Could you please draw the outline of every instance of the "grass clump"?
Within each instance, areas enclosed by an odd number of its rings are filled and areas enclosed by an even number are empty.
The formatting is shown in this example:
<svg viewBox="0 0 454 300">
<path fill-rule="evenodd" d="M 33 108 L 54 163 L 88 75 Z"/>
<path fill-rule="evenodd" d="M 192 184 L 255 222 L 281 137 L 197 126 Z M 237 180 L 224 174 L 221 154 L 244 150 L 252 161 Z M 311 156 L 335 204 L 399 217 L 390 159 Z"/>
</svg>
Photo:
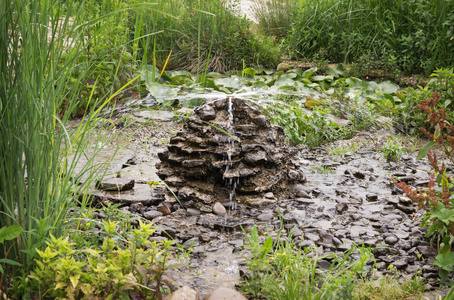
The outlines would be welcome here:
<svg viewBox="0 0 454 300">
<path fill-rule="evenodd" d="M 388 162 L 398 162 L 400 159 L 403 153 L 407 151 L 405 147 L 397 140 L 392 136 L 389 136 L 387 141 L 383 143 L 383 145 L 376 150 L 378 150 L 382 152 L 383 158 Z"/>
<path fill-rule="evenodd" d="M 155 54 L 157 66 L 162 69 L 167 63 L 167 69 L 183 69 L 194 73 L 206 71 L 223 72 L 234 69 L 240 70 L 244 63 L 250 65 L 260 64 L 269 67 L 275 67 L 280 55 L 278 49 L 273 43 L 272 39 L 266 36 L 258 36 L 251 31 L 250 23 L 247 19 L 238 17 L 234 10 L 235 6 L 229 5 L 227 1 L 210 0 L 204 1 L 180 0 L 158 0 L 152 10 L 140 15 L 142 35 L 147 35 L 159 32 L 151 39 L 141 41 L 138 46 L 142 49 L 142 54 L 145 60 L 149 60 L 149 55 Z M 137 25 L 133 17 L 132 28 Z"/>
<path fill-rule="evenodd" d="M 296 7 L 298 2 L 293 0 L 254 0 L 252 7 L 252 14 L 254 18 L 258 23 L 259 30 L 263 34 L 275 36 L 279 39 L 284 38 L 291 29 L 293 12 Z"/>
<path fill-rule="evenodd" d="M 454 48 L 454 39 L 452 39 L 452 22 L 454 18 L 454 3 L 447 1 L 413 1 L 403 0 L 395 1 L 363 0 L 337 1 L 321 0 L 313 1 L 303 0 L 293 19 L 293 28 L 288 37 L 289 49 L 295 50 L 292 55 L 299 58 L 310 58 L 322 53 L 332 61 L 341 62 L 367 62 L 369 68 L 384 69 L 392 73 L 415 74 L 429 74 L 436 68 L 454 65 L 454 58 L 450 54 Z"/>
<path fill-rule="evenodd" d="M 333 155 L 342 155 L 346 153 L 355 153 L 358 149 L 358 145 L 355 143 L 342 143 L 338 145 L 330 148 L 328 150 L 329 153 Z"/>
</svg>

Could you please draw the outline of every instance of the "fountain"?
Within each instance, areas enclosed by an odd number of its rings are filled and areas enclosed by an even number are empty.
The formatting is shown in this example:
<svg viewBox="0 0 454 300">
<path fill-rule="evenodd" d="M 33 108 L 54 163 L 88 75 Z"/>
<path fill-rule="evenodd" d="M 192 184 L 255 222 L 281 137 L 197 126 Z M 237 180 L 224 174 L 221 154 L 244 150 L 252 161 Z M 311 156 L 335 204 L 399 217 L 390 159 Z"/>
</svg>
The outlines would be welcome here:
<svg viewBox="0 0 454 300">
<path fill-rule="evenodd" d="M 305 177 L 293 157 L 296 153 L 296 149 L 288 146 L 285 141 L 285 136 L 282 128 L 271 124 L 267 118 L 259 109 L 240 98 L 228 97 L 224 99 L 208 100 L 196 108 L 194 116 L 187 120 L 183 129 L 172 137 L 166 151 L 159 154 L 161 162 L 158 166 L 158 176 L 169 186 L 172 191 L 186 207 L 193 207 L 210 213 L 214 203 L 219 202 L 231 207 L 235 207 L 237 203 L 253 206 L 258 206 L 275 203 L 277 199 L 275 195 L 285 196 L 295 183 L 304 183 Z"/>
</svg>

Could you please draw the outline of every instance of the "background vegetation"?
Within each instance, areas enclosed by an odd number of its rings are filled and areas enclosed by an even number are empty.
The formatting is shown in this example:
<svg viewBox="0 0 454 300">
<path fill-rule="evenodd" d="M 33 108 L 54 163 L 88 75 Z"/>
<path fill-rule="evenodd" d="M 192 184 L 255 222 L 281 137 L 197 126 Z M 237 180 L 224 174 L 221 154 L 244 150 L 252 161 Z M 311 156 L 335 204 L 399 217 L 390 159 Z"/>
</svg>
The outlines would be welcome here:
<svg viewBox="0 0 454 300">
<path fill-rule="evenodd" d="M 323 0 L 310 1 L 302 0 L 298 10 L 293 15 L 293 25 L 287 39 L 288 50 L 291 56 L 297 58 L 322 58 L 332 62 L 344 62 L 361 64 L 370 70 L 375 69 L 383 69 L 392 73 L 413 74 L 429 74 L 435 69 L 454 65 L 454 58 L 452 54 L 454 47 L 454 3 L 450 1 L 426 0 L 400 0 L 396 1 L 368 0 L 341 0 L 337 1 Z"/>
</svg>

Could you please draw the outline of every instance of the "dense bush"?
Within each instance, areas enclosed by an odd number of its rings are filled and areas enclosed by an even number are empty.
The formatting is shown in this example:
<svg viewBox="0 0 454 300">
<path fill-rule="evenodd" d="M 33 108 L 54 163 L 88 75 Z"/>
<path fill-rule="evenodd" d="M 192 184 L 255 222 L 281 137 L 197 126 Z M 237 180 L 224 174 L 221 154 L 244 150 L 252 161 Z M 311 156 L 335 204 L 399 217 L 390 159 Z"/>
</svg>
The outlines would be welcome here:
<svg viewBox="0 0 454 300">
<path fill-rule="evenodd" d="M 235 6 L 227 5 L 226 1 L 210 0 L 199 1 L 183 0 L 175 0 L 167 1 L 161 0 L 156 2 L 156 6 L 150 6 L 140 13 L 141 36 L 149 36 L 149 38 L 141 40 L 139 46 L 150 63 L 155 53 L 157 66 L 161 68 L 165 66 L 168 56 L 167 68 L 187 70 L 193 72 L 206 70 L 211 71 L 223 72 L 233 69 L 242 69 L 244 64 L 250 65 L 261 64 L 269 67 L 275 65 L 279 58 L 279 54 L 271 39 L 267 37 L 258 37 L 251 31 L 250 21 L 245 18 L 237 17 L 234 11 Z M 135 30 L 138 30 L 137 16 L 133 16 L 131 23 Z M 151 33 L 158 33 L 151 37 Z"/>
<path fill-rule="evenodd" d="M 450 1 L 397 0 L 399 1 L 381 0 L 339 0 L 335 1 L 325 0 L 319 0 L 313 1 L 303 0 L 298 11 L 294 16 L 294 26 L 292 31 L 289 35 L 289 47 L 293 52 L 293 56 L 300 58 L 309 58 L 322 56 L 336 62 L 355 62 L 367 60 L 370 67 L 386 69 L 390 71 L 417 74 L 421 73 L 428 74 L 436 68 L 446 67 L 454 65 L 454 57 L 452 53 L 454 46 L 454 2 Z"/>
</svg>

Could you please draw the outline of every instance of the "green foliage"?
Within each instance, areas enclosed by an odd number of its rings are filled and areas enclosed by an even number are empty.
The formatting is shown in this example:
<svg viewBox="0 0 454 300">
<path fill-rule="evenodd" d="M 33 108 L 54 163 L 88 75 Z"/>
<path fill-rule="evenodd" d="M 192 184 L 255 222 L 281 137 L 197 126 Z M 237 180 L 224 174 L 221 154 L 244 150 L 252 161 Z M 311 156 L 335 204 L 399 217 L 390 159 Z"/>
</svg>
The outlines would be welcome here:
<svg viewBox="0 0 454 300">
<path fill-rule="evenodd" d="M 313 169 L 310 169 L 310 171 L 314 173 L 327 174 L 332 174 L 336 172 L 337 171 L 333 168 L 328 166 L 320 165 Z"/>
<path fill-rule="evenodd" d="M 350 152 L 350 153 L 354 153 L 358 150 L 358 146 L 356 143 L 352 143 L 351 142 L 347 143 L 343 143 L 337 146 L 335 146 L 329 149 L 328 150 L 329 153 L 335 155 L 341 155 Z"/>
<path fill-rule="evenodd" d="M 454 46 L 453 32 L 454 10 L 454 3 L 447 1 L 412 1 L 408 0 L 390 1 L 368 0 L 337 1 L 321 0 L 313 1 L 303 0 L 293 19 L 293 29 L 289 34 L 288 42 L 294 56 L 302 58 L 312 57 L 317 54 L 323 52 L 330 60 L 338 62 L 361 62 L 366 63 L 368 68 L 383 68 L 393 73 L 418 74 L 422 73 L 428 74 L 436 68 L 454 65 L 454 58 L 450 54 Z"/>
<path fill-rule="evenodd" d="M 392 136 L 389 136 L 387 141 L 379 148 L 377 150 L 381 151 L 383 155 L 387 162 L 398 162 L 405 151 L 406 150 L 404 146 Z"/>
<path fill-rule="evenodd" d="M 98 107 L 109 97 L 130 81 L 137 71 L 137 63 L 133 57 L 131 47 L 128 47 L 129 40 L 128 17 L 130 13 L 125 2 L 115 0 L 101 1 L 90 0 L 77 7 L 78 22 L 85 25 L 68 32 L 68 36 L 80 35 L 83 39 L 83 45 L 75 63 L 71 62 L 75 58 L 70 54 L 64 53 L 59 63 L 62 68 L 68 63 L 72 64 L 72 68 L 65 68 L 68 73 L 70 85 L 65 86 L 65 93 L 71 93 L 74 84 L 81 84 L 82 87 L 78 95 L 78 103 L 72 111 L 72 116 L 80 116 L 90 111 L 91 107 Z M 130 87 L 125 93 L 121 93 L 116 96 L 115 101 L 131 95 L 139 95 L 139 90 L 138 86 Z M 66 113 L 70 107 L 70 103 L 65 102 L 62 108 L 62 113 Z M 70 1 L 67 5 L 77 5 Z"/>
<path fill-rule="evenodd" d="M 379 294 L 386 298 L 377 298 L 377 283 L 366 279 L 368 272 L 367 265 L 374 262 L 374 257 L 370 248 L 354 246 L 341 256 L 333 254 L 319 257 L 315 248 L 298 249 L 293 243 L 291 237 L 285 240 L 278 239 L 273 243 L 272 237 L 265 237 L 262 245 L 257 229 L 253 226 L 250 235 L 246 235 L 247 247 L 252 253 L 252 257 L 248 259 L 247 267 L 251 273 L 241 285 L 241 290 L 246 294 L 255 299 L 267 298 L 271 299 L 405 299 L 409 296 L 417 294 L 425 290 L 422 280 L 418 278 L 413 279 L 403 284 L 399 283 L 396 279 L 384 277 L 378 281 L 379 285 L 385 286 L 384 282 L 394 281 L 394 285 L 386 284 L 388 290 L 381 288 Z M 318 267 L 318 262 L 323 259 L 331 262 L 330 268 L 326 270 Z M 355 252 L 360 259 L 354 259 L 350 256 Z M 385 295 L 393 295 L 394 298 Z"/>
<path fill-rule="evenodd" d="M 276 65 L 280 55 L 277 48 L 270 37 L 258 36 L 251 31 L 250 22 L 244 18 L 237 17 L 234 11 L 235 5 L 230 5 L 227 1 L 209 0 L 202 1 L 182 0 L 157 0 L 155 5 L 143 13 L 139 12 L 141 21 L 138 25 L 134 14 L 130 21 L 131 34 L 140 24 L 142 36 L 158 33 L 152 38 L 141 40 L 138 46 L 145 61 L 155 60 L 159 68 L 163 68 L 170 53 L 167 69 L 181 69 L 196 73 L 201 73 L 205 70 L 219 72 L 224 72 L 234 69 L 241 69 L 244 62 L 248 64 L 259 64 L 271 67 Z M 150 58 L 149 54 L 155 54 L 155 58 Z M 140 0 L 130 2 L 143 3 Z"/>
<path fill-rule="evenodd" d="M 344 132 L 340 127 L 329 119 L 328 114 L 325 110 L 318 110 L 309 111 L 303 107 L 301 103 L 294 101 L 289 104 L 290 105 L 275 104 L 267 109 L 272 113 L 272 122 L 283 127 L 286 134 L 291 141 L 297 144 L 305 144 L 311 147 L 315 147 L 325 142 L 334 140 L 343 134 Z"/>
<path fill-rule="evenodd" d="M 102 244 L 84 248 L 79 247 L 74 243 L 70 242 L 68 238 L 56 238 L 51 235 L 51 241 L 47 243 L 47 248 L 43 251 L 37 250 L 40 258 L 36 261 L 38 265 L 29 276 L 30 288 L 37 297 L 48 299 L 130 299 L 126 291 L 134 291 L 143 298 L 152 297 L 160 300 L 163 281 L 162 276 L 168 268 L 167 263 L 170 258 L 171 241 L 159 242 L 149 242 L 148 238 L 154 231 L 151 223 L 147 224 L 139 222 L 139 228 L 125 232 L 129 237 L 128 241 L 119 242 L 115 234 L 119 223 L 108 221 L 103 221 L 103 239 Z"/>
</svg>

